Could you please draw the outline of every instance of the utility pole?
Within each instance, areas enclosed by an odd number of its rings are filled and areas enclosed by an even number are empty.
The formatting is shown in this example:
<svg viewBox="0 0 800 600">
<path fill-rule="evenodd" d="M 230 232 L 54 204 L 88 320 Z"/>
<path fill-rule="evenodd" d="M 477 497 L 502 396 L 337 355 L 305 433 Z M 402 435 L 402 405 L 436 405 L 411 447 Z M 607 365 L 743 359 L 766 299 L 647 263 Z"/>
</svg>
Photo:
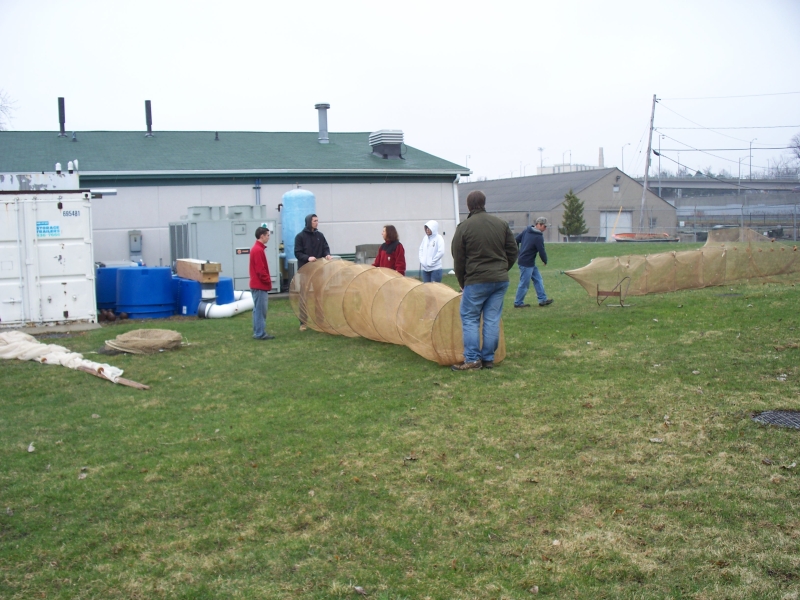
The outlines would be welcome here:
<svg viewBox="0 0 800 600">
<path fill-rule="evenodd" d="M 659 197 L 662 197 L 661 174 L 661 167 L 660 163 L 661 159 L 661 140 L 664 136 L 659 133 L 659 149 L 658 172 L 658 193 Z"/>
<path fill-rule="evenodd" d="M 644 232 L 644 219 L 646 198 L 650 160 L 652 139 L 655 105 L 657 101 L 655 93 L 653 96 L 651 114 L 647 152 L 646 156 L 643 189 L 640 213 L 640 221 L 639 228 L 640 232 Z"/>
<path fill-rule="evenodd" d="M 741 195 L 741 160 L 745 157 L 740 157 L 738 160 L 738 184 L 737 195 Z"/>
<path fill-rule="evenodd" d="M 543 153 L 542 155 L 544 148 L 542 147 L 538 147 L 538 151 L 540 152 L 540 174 L 542 174 L 541 172 L 543 168 Z"/>
<path fill-rule="evenodd" d="M 750 151 L 749 152 L 750 156 L 749 157 L 749 179 L 752 180 L 752 143 L 758 139 L 756 138 L 755 138 L 749 142 Z"/>
</svg>

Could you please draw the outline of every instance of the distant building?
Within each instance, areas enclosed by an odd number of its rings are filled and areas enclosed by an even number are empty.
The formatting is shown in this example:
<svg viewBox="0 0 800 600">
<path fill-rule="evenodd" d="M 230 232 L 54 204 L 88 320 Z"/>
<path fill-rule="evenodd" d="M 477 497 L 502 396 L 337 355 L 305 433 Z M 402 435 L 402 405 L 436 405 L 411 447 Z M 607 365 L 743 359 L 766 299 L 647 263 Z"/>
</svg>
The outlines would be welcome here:
<svg viewBox="0 0 800 600">
<path fill-rule="evenodd" d="M 550 166 L 536 167 L 537 175 L 544 175 L 565 173 L 592 170 L 596 170 L 601 167 L 588 165 L 572 164 L 558 164 Z"/>
<path fill-rule="evenodd" d="M 612 233 L 638 232 L 642 205 L 642 185 L 616 168 L 607 168 L 548 175 L 513 178 L 458 184 L 460 220 L 467 218 L 466 197 L 473 190 L 483 190 L 487 197 L 487 211 L 507 221 L 516 235 L 539 217 L 545 217 L 552 223 L 545 234 L 545 241 L 567 241 L 558 232 L 558 227 L 562 225 L 564 197 L 571 189 L 584 204 L 584 217 L 588 231 L 581 239 L 595 241 L 611 240 Z M 644 228 L 646 232 L 675 234 L 677 224 L 676 209 L 649 190 L 645 198 Z"/>
<path fill-rule="evenodd" d="M 575 172 L 602 169 L 604 168 L 604 154 L 602 146 L 599 150 L 597 166 L 577 164 L 558 164 L 550 166 L 541 166 L 536 169 L 538 175 L 545 175 Z"/>
</svg>

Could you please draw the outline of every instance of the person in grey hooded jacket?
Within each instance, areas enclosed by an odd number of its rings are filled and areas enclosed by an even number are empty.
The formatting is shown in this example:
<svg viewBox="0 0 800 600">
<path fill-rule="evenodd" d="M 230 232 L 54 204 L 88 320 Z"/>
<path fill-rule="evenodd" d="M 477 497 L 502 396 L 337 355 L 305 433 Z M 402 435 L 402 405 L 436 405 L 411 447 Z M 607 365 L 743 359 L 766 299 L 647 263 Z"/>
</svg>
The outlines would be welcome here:
<svg viewBox="0 0 800 600">
<path fill-rule="evenodd" d="M 442 278 L 442 260 L 445 251 L 444 238 L 438 233 L 439 225 L 437 221 L 431 220 L 425 224 L 424 229 L 426 234 L 421 243 L 419 250 L 419 260 L 423 283 L 436 282 L 441 282 Z"/>
</svg>

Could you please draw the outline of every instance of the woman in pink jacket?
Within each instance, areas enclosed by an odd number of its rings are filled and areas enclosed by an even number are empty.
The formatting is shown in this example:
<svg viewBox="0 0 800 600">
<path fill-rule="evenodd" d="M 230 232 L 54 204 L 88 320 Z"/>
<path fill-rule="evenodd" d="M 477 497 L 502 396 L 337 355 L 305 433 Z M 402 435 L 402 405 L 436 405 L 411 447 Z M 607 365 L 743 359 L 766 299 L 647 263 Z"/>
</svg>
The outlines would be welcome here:
<svg viewBox="0 0 800 600">
<path fill-rule="evenodd" d="M 403 246 L 399 241 L 399 237 L 396 228 L 392 225 L 386 225 L 383 229 L 382 234 L 384 241 L 373 264 L 376 267 L 385 267 L 394 270 L 404 276 L 406 269 L 405 255 Z"/>
</svg>

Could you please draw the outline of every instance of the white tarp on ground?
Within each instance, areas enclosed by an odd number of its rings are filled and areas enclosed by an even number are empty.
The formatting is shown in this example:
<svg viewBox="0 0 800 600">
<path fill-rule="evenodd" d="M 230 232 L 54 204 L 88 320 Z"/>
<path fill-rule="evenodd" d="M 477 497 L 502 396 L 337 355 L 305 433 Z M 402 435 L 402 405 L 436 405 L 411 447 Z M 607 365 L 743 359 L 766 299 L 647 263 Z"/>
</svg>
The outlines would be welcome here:
<svg viewBox="0 0 800 600">
<path fill-rule="evenodd" d="M 7 359 L 31 360 L 46 364 L 56 364 L 76 370 L 80 367 L 88 367 L 104 377 L 115 383 L 123 373 L 121 369 L 105 364 L 96 363 L 85 359 L 81 354 L 72 352 L 66 348 L 53 344 L 44 344 L 39 342 L 32 336 L 19 331 L 0 332 L 0 358 Z"/>
</svg>

